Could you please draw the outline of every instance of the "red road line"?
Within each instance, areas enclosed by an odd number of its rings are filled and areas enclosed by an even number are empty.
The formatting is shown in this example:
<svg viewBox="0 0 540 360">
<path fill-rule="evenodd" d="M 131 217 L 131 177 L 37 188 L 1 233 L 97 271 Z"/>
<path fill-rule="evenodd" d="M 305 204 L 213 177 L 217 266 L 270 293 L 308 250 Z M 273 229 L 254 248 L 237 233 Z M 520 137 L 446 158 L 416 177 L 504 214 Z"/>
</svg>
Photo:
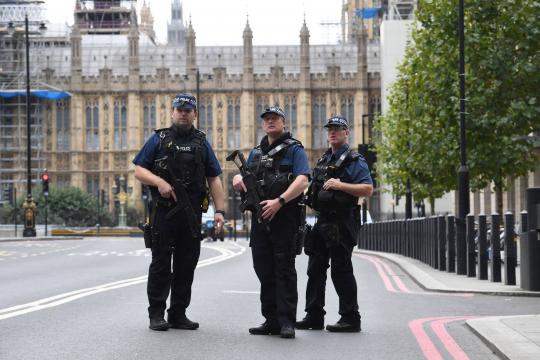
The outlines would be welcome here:
<svg viewBox="0 0 540 360">
<path fill-rule="evenodd" d="M 412 291 L 408 289 L 402 281 L 400 277 L 394 273 L 394 272 L 387 263 L 386 263 L 380 259 L 376 258 L 374 258 L 375 261 L 381 264 L 390 276 L 400 290 L 405 293 L 412 293 Z"/>
<path fill-rule="evenodd" d="M 449 322 L 458 321 L 473 318 L 473 316 L 464 316 L 458 317 L 454 316 L 452 317 L 435 317 L 416 319 L 409 322 L 409 326 L 426 359 L 431 360 L 443 360 L 442 356 L 433 343 L 430 338 L 424 330 L 423 324 L 427 322 L 431 322 L 431 327 L 437 337 L 454 360 L 469 360 L 469 358 L 466 354 L 445 329 L 445 325 Z"/>
<path fill-rule="evenodd" d="M 376 269 L 384 284 L 386 289 L 391 292 L 397 292 L 394 288 L 389 277 L 386 274 L 383 269 L 381 265 L 371 257 L 369 256 L 361 255 L 357 255 L 369 261 L 375 265 Z"/>
<path fill-rule="evenodd" d="M 409 327 L 420 347 L 426 359 L 431 360 L 443 360 L 443 358 L 429 337 L 426 333 L 423 328 L 423 323 L 430 321 L 438 318 L 425 318 L 423 319 L 416 319 L 409 322 Z"/>
<path fill-rule="evenodd" d="M 442 319 L 431 322 L 431 327 L 435 333 L 452 357 L 456 360 L 469 360 L 469 358 L 466 354 L 461 348 L 448 333 L 445 327 L 446 323 L 459 320 L 464 320 L 472 318 L 472 316 L 463 317 Z"/>
</svg>

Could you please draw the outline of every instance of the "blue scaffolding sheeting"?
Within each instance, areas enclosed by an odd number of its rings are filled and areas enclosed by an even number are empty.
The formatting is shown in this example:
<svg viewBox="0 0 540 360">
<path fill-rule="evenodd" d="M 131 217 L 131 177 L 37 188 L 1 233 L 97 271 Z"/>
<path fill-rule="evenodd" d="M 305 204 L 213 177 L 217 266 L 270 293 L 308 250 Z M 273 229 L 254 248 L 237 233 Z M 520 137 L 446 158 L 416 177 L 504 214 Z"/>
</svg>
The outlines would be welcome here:
<svg viewBox="0 0 540 360">
<path fill-rule="evenodd" d="M 71 96 L 71 94 L 67 92 L 63 91 L 35 90 L 37 91 L 31 91 L 30 94 L 32 96 L 37 96 L 35 97 L 51 100 L 60 100 Z M 18 96 L 26 96 L 26 91 L 0 91 L 0 97 L 5 98 L 12 98 Z"/>
</svg>

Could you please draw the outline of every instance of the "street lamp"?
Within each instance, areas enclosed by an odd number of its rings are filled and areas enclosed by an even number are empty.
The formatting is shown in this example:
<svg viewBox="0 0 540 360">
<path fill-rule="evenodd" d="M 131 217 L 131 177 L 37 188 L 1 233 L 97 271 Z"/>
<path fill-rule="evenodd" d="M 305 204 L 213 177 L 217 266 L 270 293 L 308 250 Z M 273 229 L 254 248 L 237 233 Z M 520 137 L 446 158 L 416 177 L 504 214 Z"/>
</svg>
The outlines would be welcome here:
<svg viewBox="0 0 540 360">
<path fill-rule="evenodd" d="M 460 166 L 458 174 L 458 216 L 456 220 L 456 250 L 457 265 L 456 270 L 457 274 L 466 274 L 467 270 L 466 263 L 466 228 L 465 219 L 469 212 L 469 171 L 467 166 L 466 149 L 466 129 L 465 78 L 464 35 L 464 0 L 459 0 L 458 18 L 459 44 L 459 74 L 460 96 Z"/>
<path fill-rule="evenodd" d="M 36 235 L 35 222 L 36 204 L 32 197 L 31 180 L 31 130 L 30 107 L 30 78 L 29 55 L 29 26 L 28 15 L 25 15 L 25 36 L 26 58 L 26 111 L 27 133 L 27 198 L 23 204 L 24 214 L 24 226 L 23 237 L 35 237 Z M 41 33 L 46 30 L 45 24 L 41 23 L 39 29 Z M 14 29 L 13 23 L 9 23 L 8 28 L 10 32 L 15 30 Z"/>
</svg>

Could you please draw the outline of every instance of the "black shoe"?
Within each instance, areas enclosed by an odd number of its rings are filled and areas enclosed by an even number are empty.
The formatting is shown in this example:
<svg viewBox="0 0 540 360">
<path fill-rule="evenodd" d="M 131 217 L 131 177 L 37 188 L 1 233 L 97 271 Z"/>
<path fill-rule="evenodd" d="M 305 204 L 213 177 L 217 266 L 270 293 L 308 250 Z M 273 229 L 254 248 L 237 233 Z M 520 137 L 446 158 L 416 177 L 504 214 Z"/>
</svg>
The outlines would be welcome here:
<svg viewBox="0 0 540 360">
<path fill-rule="evenodd" d="M 170 328 L 170 324 L 164 320 L 164 318 L 160 317 L 162 318 L 150 318 L 150 322 L 149 327 L 151 330 L 160 331 L 165 331 L 169 329 Z"/>
<path fill-rule="evenodd" d="M 318 318 L 311 316 L 307 315 L 304 319 L 295 323 L 295 327 L 298 329 L 305 330 L 320 330 L 324 329 L 324 318 Z"/>
<path fill-rule="evenodd" d="M 276 323 L 265 321 L 262 325 L 258 327 L 254 327 L 249 329 L 249 333 L 255 335 L 277 335 L 281 334 L 281 328 L 278 323 Z"/>
<path fill-rule="evenodd" d="M 353 322 L 349 322 L 342 319 L 340 319 L 336 324 L 332 325 L 328 325 L 326 326 L 326 330 L 330 332 L 339 332 L 343 333 L 360 332 L 361 330 L 361 321 L 359 320 Z"/>
<path fill-rule="evenodd" d="M 173 320 L 169 318 L 169 321 L 171 328 L 178 329 L 191 330 L 195 330 L 199 328 L 199 324 L 198 322 L 194 322 L 189 319 L 184 315 L 179 317 L 178 317 Z"/>
<path fill-rule="evenodd" d="M 291 325 L 285 325 L 281 327 L 280 333 L 280 337 L 283 338 L 295 338 L 295 331 L 293 326 Z"/>
</svg>

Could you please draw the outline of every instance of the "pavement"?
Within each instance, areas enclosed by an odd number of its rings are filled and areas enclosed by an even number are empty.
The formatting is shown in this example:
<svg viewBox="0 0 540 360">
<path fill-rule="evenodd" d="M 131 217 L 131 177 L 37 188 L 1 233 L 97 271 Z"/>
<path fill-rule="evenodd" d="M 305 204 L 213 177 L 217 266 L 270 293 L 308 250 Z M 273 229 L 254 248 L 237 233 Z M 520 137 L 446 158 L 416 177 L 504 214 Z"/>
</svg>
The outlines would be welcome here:
<svg viewBox="0 0 540 360">
<path fill-rule="evenodd" d="M 466 321 L 467 326 L 502 359 L 521 360 L 540 360 L 540 314 L 524 314 L 517 316 L 504 316 L 475 318 Z M 422 288 L 429 291 L 454 293 L 477 293 L 489 295 L 510 296 L 525 296 L 538 297 L 540 302 L 540 292 L 526 291 L 517 286 L 504 285 L 504 283 L 499 283 L 478 279 L 437 270 L 417 260 L 400 255 L 366 250 L 355 250 L 355 252 L 377 256 L 389 260 L 401 268 Z"/>
<path fill-rule="evenodd" d="M 42 241 L 63 240 L 80 240 L 84 239 L 82 237 L 72 236 L 37 236 L 35 237 L 0 237 L 0 242 L 10 242 L 31 241 Z"/>
</svg>

